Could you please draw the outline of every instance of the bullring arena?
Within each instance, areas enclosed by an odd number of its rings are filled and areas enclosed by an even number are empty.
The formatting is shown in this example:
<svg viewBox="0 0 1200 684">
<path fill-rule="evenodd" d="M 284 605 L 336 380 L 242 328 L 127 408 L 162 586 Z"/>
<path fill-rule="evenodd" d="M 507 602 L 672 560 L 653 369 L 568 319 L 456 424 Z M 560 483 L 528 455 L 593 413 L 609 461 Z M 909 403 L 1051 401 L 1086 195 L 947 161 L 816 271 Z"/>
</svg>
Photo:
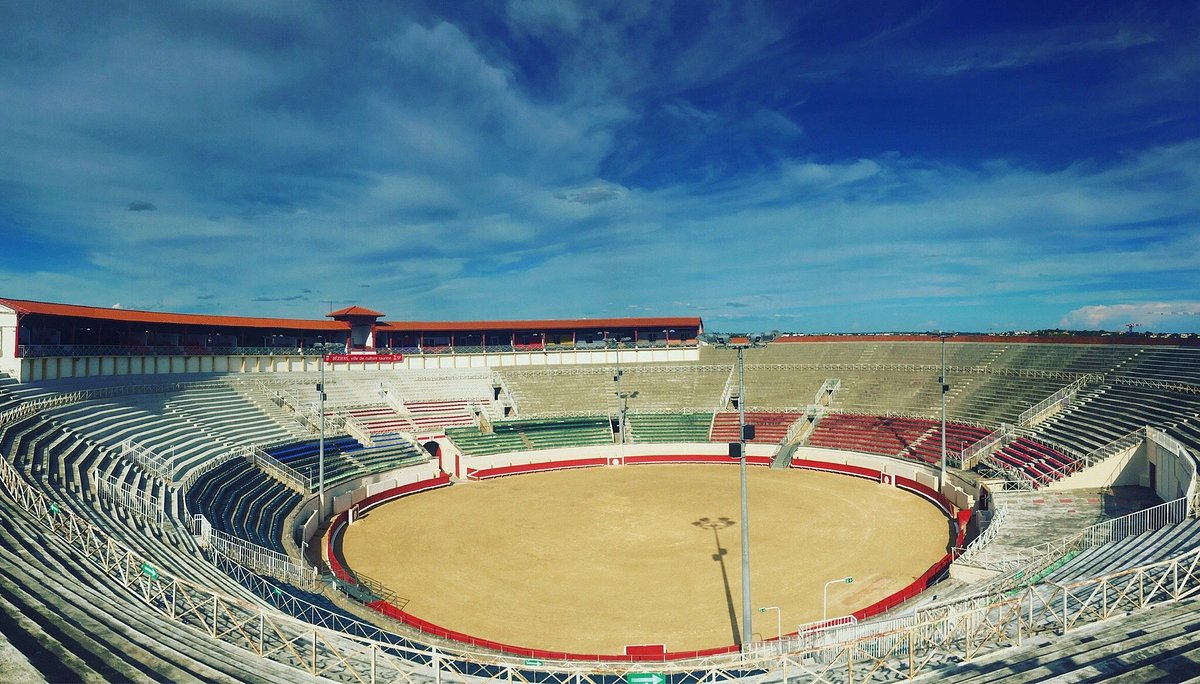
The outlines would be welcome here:
<svg viewBox="0 0 1200 684">
<path fill-rule="evenodd" d="M 1200 444 L 1200 348 L 1187 339 L 886 336 L 717 339 L 695 317 L 409 325 L 356 306 L 313 321 L 163 314 L 0 299 L 0 500 L 3 506 L 0 675 L 12 681 L 141 681 L 624 682 L 631 684 L 896 680 L 1184 679 L 1198 672 L 1196 592 L 1200 588 L 1196 458 Z M 743 609 L 741 523 L 749 525 L 751 615 Z M 748 521 L 740 512 L 740 465 L 748 475 Z M 745 458 L 730 458 L 743 434 Z"/>
</svg>

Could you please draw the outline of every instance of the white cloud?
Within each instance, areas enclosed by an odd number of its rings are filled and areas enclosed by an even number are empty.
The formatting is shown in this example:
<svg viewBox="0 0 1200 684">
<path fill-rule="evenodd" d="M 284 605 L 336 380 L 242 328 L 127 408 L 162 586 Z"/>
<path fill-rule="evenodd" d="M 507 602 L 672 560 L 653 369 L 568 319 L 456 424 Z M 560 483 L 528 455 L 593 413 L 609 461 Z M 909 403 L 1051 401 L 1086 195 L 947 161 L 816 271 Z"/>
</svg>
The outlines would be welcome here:
<svg viewBox="0 0 1200 684">
<path fill-rule="evenodd" d="M 1198 323 L 1196 317 L 1200 316 L 1200 301 L 1179 301 L 1177 302 L 1149 302 L 1089 305 L 1070 311 L 1062 320 L 1062 326 L 1071 328 L 1100 329 L 1114 330 L 1124 328 L 1129 324 L 1150 331 L 1195 330 Z"/>
<path fill-rule="evenodd" d="M 868 159 L 861 159 L 852 163 L 846 164 L 819 164 L 811 162 L 793 163 L 786 164 L 782 172 L 785 178 L 797 184 L 804 185 L 837 186 L 870 178 L 880 172 L 882 168 L 879 163 Z"/>
<path fill-rule="evenodd" d="M 1200 140 L 1128 147 L 1132 152 L 1103 161 L 1043 162 L 970 157 L 954 162 L 924 150 L 874 154 L 869 143 L 836 149 L 814 136 L 808 93 L 772 76 L 769 94 L 730 92 L 767 65 L 786 73 L 824 66 L 788 50 L 778 5 L 562 2 L 521 0 L 494 17 L 487 6 L 455 18 L 436 4 L 419 16 L 399 7 L 363 17 L 321 6 L 279 26 L 279 36 L 258 35 L 263 20 L 218 7 L 219 30 L 172 16 L 172 9 L 103 18 L 93 30 L 58 34 L 56 21 L 34 22 L 20 38 L 52 56 L 31 62 L 0 50 L 0 226 L 39 265 L 8 275 L 30 298 L 187 308 L 220 285 L 218 304 L 264 314 L 249 299 L 313 289 L 311 301 L 271 301 L 273 313 L 308 316 L 319 299 L 377 298 L 364 304 L 412 318 L 613 314 L 633 303 L 686 301 L 714 322 L 820 315 L 826 320 L 852 320 L 848 309 L 896 321 L 944 318 L 930 308 L 954 308 L 970 321 L 1022 320 L 1029 327 L 1047 326 L 1093 302 L 1193 301 L 1200 263 Z M 1028 43 L 982 45 L 969 71 L 1123 47 L 1111 32 L 1066 32 Z M 884 43 L 930 19 L 928 13 L 876 41 Z M 484 22 L 507 21 L 512 34 L 494 35 Z M 961 55 L 953 44 L 932 58 Z M 362 279 L 377 287 L 367 293 L 354 289 Z M 1102 314 L 1072 313 L 1080 322 Z"/>
</svg>

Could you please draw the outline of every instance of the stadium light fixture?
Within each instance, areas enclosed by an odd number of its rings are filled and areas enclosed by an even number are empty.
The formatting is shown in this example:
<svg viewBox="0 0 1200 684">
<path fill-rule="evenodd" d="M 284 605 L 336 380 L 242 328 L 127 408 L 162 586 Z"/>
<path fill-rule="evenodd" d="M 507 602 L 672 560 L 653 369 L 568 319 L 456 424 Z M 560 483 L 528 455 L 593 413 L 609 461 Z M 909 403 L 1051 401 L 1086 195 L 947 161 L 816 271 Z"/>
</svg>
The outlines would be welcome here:
<svg viewBox="0 0 1200 684">
<path fill-rule="evenodd" d="M 620 365 L 620 348 L 626 342 L 631 341 L 631 337 L 609 338 L 609 331 L 603 331 L 605 348 L 613 347 L 616 355 L 616 367 L 613 378 L 616 385 L 615 395 L 621 403 L 619 407 L 618 430 L 619 443 L 623 446 L 626 442 L 626 423 L 627 399 L 637 397 L 638 391 L 624 392 L 621 388 L 621 378 L 623 374 Z"/>
<path fill-rule="evenodd" d="M 737 350 L 738 378 L 739 387 L 738 394 L 739 425 L 738 442 L 730 444 L 730 456 L 740 459 L 740 491 L 743 609 L 742 649 L 748 648 L 752 640 L 751 619 L 752 610 L 751 589 L 747 481 L 747 455 L 746 442 L 754 437 L 753 426 L 747 426 L 745 420 L 744 349 L 765 346 L 770 340 L 770 334 L 754 333 L 742 337 L 716 336 L 715 340 L 717 347 Z"/>
<path fill-rule="evenodd" d="M 831 585 L 843 583 L 846 584 L 850 584 L 854 581 L 852 576 L 847 576 L 845 577 L 832 580 L 825 583 L 823 590 L 823 604 L 822 621 L 827 620 L 827 603 L 828 589 Z"/>
<path fill-rule="evenodd" d="M 777 640 L 782 640 L 782 630 L 781 609 L 777 606 L 759 607 L 759 613 L 764 613 L 769 610 L 775 611 L 777 615 Z"/>
</svg>

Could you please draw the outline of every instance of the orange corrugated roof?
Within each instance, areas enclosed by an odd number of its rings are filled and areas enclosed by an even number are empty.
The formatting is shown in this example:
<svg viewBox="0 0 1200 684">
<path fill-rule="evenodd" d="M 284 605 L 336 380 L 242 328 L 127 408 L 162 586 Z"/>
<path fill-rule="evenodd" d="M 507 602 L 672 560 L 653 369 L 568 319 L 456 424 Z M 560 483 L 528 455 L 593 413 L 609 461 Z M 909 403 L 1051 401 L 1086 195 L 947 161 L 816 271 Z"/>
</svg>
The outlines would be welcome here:
<svg viewBox="0 0 1200 684">
<path fill-rule="evenodd" d="M 97 307 L 0 298 L 0 302 L 22 314 L 39 314 L 57 316 L 143 323 L 158 323 L 228 327 L 275 328 L 315 330 L 347 330 L 347 323 L 340 321 L 247 317 L 193 314 L 167 313 L 128 309 Z"/>
<path fill-rule="evenodd" d="M 645 328 L 699 328 L 702 322 L 699 317 L 656 317 L 652 318 L 567 319 L 561 319 L 518 321 L 513 320 L 499 321 L 412 322 L 404 321 L 392 321 L 380 322 L 380 328 L 394 332 L 404 331 L 411 332 L 469 332 L 499 330 L 589 330 L 597 332 L 614 329 Z"/>
</svg>

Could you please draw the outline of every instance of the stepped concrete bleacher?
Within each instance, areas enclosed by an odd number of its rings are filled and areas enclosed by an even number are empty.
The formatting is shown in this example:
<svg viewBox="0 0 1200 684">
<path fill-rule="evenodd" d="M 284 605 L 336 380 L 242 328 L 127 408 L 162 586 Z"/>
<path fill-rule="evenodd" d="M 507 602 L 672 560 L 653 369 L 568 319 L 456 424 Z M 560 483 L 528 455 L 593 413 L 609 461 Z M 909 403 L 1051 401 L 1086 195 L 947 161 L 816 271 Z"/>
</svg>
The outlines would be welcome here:
<svg viewBox="0 0 1200 684">
<path fill-rule="evenodd" d="M 119 449 L 126 440 L 130 439 L 175 466 L 176 481 L 186 479 L 190 471 L 246 445 L 261 445 L 294 440 L 294 431 L 284 427 L 231 387 L 205 387 L 174 392 L 84 401 L 46 411 L 56 422 L 109 449 Z"/>
<path fill-rule="evenodd" d="M 285 554 L 282 525 L 287 516 L 302 500 L 299 494 L 258 470 L 246 459 L 236 458 L 222 464 L 209 472 L 197 478 L 187 491 L 188 509 L 194 514 L 203 514 L 214 528 L 255 544 Z"/>
<path fill-rule="evenodd" d="M 995 376 L 975 376 L 969 390 L 954 398 L 948 397 L 947 406 L 947 415 L 950 420 L 971 422 L 985 425 L 1016 424 L 1022 412 L 1063 388 L 1069 381 L 1058 378 Z M 952 386 L 957 383 L 957 378 L 951 378 Z"/>
<path fill-rule="evenodd" d="M 1025 557 L 1030 550 L 1049 542 L 1067 538 L 1091 526 L 1113 518 L 1118 518 L 1161 503 L 1160 499 L 1149 490 L 1139 487 L 1117 487 L 1105 489 L 1081 489 L 1049 493 L 1025 491 L 992 491 L 993 509 L 1007 508 L 1002 522 L 989 543 L 971 555 L 969 566 L 995 570 L 1018 567 L 1013 563 Z"/>
<path fill-rule="evenodd" d="M 19 387 L 19 383 L 4 373 L 0 373 L 0 414 L 15 407 L 22 401 L 19 397 L 11 391 Z"/>
<path fill-rule="evenodd" d="M 1049 484 L 1079 470 L 1081 465 L 1077 459 L 1062 453 L 1052 447 L 1027 438 L 1021 437 L 993 453 L 991 458 L 1027 479 L 1036 487 L 1044 486 Z"/>
<path fill-rule="evenodd" d="M 933 423 L 925 434 L 915 442 L 909 445 L 901 454 L 905 457 L 923 461 L 927 463 L 939 463 L 941 456 L 942 432 L 940 423 Z M 961 454 L 963 450 L 988 435 L 991 431 L 987 429 L 972 425 L 966 425 L 948 422 L 946 426 L 946 434 L 945 439 L 947 454 Z"/>
<path fill-rule="evenodd" d="M 808 368 L 763 364 L 744 364 L 743 379 L 746 389 L 746 411 L 801 411 L 811 403 L 816 392 L 830 375 L 830 371 L 819 368 Z M 731 375 L 731 393 L 736 395 L 737 387 L 737 376 Z"/>
<path fill-rule="evenodd" d="M 514 396 L 522 417 L 554 416 L 566 413 L 615 415 L 619 409 L 614 379 L 617 366 L 611 365 L 529 369 L 500 368 L 497 372 Z M 630 411 L 655 412 L 694 412 L 714 409 L 719 403 L 732 366 L 704 366 L 644 363 L 621 366 L 621 391 L 631 394 L 627 405 Z"/>
<path fill-rule="evenodd" d="M 942 442 L 940 422 L 924 419 L 836 413 L 825 416 L 809 436 L 807 445 L 880 454 L 921 461 L 932 465 L 940 463 Z M 1038 441 L 1021 436 L 987 457 L 1008 471 L 1028 480 L 1035 487 L 1045 486 L 1079 470 L 1078 460 Z M 946 454 L 956 455 L 989 434 L 990 430 L 977 426 L 948 423 L 946 429 Z"/>
<path fill-rule="evenodd" d="M 612 424 L 606 416 L 577 416 L 551 419 L 533 419 L 492 423 L 493 432 L 485 434 L 475 427 L 447 428 L 447 436 L 466 454 L 480 456 L 525 450 L 604 445 L 613 443 Z"/>
<path fill-rule="evenodd" d="M 188 572 L 188 576 L 235 596 L 246 596 L 239 585 L 202 558 L 188 531 L 172 521 L 171 514 L 176 508 L 172 498 L 179 492 L 167 489 L 158 479 L 147 477 L 141 469 L 120 458 L 118 454 L 72 436 L 66 440 L 55 439 L 65 431 L 43 416 L 33 416 L 28 419 L 0 427 L 0 453 L 12 455 L 10 462 L 31 475 L 30 480 L 71 510 L 87 513 L 91 523 L 120 539 L 133 550 L 165 566 Z M 138 494 L 157 497 L 166 515 L 159 524 L 132 512 L 120 503 L 98 496 L 93 472 L 115 478 Z M 47 435 L 52 446 L 42 448 L 34 447 Z M 54 478 L 44 476 L 56 470 Z"/>
<path fill-rule="evenodd" d="M 497 398 L 492 372 L 486 369 L 440 369 L 424 371 L 372 372 L 350 375 L 326 376 L 324 408 L 327 416 L 350 415 L 365 425 L 371 434 L 394 432 L 435 432 L 447 427 L 474 423 L 476 413 L 482 413 L 490 419 L 500 419 L 505 414 Z M 279 391 L 293 408 L 316 415 L 319 409 L 319 398 L 314 389 L 316 380 L 305 374 L 303 381 L 284 386 Z"/>
<path fill-rule="evenodd" d="M 607 417 L 570 417 L 567 418 L 533 421 L 514 421 L 494 424 L 493 429 L 497 431 L 514 430 L 519 431 L 534 449 L 573 447 L 604 445 L 613 443 L 613 435 L 611 423 Z"/>
<path fill-rule="evenodd" d="M 713 413 L 667 413 L 631 412 L 627 415 L 628 427 L 628 439 L 633 443 L 700 443 L 708 441 L 713 417 Z"/>
<path fill-rule="evenodd" d="M 473 456 L 484 456 L 502 453 L 524 451 L 529 449 L 528 443 L 523 440 L 519 431 L 503 431 L 484 434 L 476 427 L 472 427 L 447 428 L 446 433 L 447 437 L 465 454 Z"/>
<path fill-rule="evenodd" d="M 923 460 L 925 458 L 909 450 L 919 441 L 923 439 L 934 429 L 934 423 L 928 420 L 898 417 L 833 413 L 822 418 L 807 440 L 807 445 L 812 446 L 897 456 L 903 455 Z"/>
<path fill-rule="evenodd" d="M 1044 581 L 1060 585 L 1111 574 L 1173 558 L 1200 546 L 1200 520 L 1190 519 L 1184 522 L 1166 526 L 1099 546 L 1084 550 L 1046 576 Z"/>
<path fill-rule="evenodd" d="M 315 446 L 283 411 L 231 383 L 184 388 L 169 392 L 86 400 L 0 425 L 0 453 L 46 493 L 166 569 L 242 598 L 261 600 L 203 558 L 190 535 L 173 520 L 175 497 L 186 496 L 187 509 L 204 513 L 218 529 L 280 551 L 283 520 L 301 498 L 239 458 L 224 462 L 180 493 L 121 456 L 119 445 L 130 438 L 179 466 L 181 475 L 247 445 L 261 445 L 282 461 L 315 471 Z M 1162 427 L 1191 447 L 1200 446 L 1200 400 L 1186 388 L 1168 389 L 1153 383 L 1194 383 L 1200 376 L 1200 354 L 1195 349 L 1092 345 L 969 344 L 946 344 L 949 379 L 947 448 L 951 453 L 1053 393 L 1085 372 L 1107 376 L 1082 388 L 1074 404 L 1028 430 L 994 455 L 1011 470 L 1041 484 L 1079 466 L 1073 457 L 1148 424 Z M 70 549 L 62 546 L 4 498 L 9 527 L 0 532 L 0 611 L 21 639 L 55 657 L 41 663 L 48 678 L 274 680 L 295 678 L 296 671 L 216 642 L 150 614 Z M 373 451 L 337 434 L 327 442 L 331 478 L 347 478 L 429 458 L 387 420 L 405 420 L 417 431 L 412 406 L 430 406 L 429 429 L 443 428 L 469 454 L 612 443 L 615 402 L 611 368 L 471 370 L 475 400 L 431 372 L 418 383 L 384 388 L 384 374 L 338 377 L 328 385 L 335 411 L 359 411 L 360 422 L 380 419 Z M 809 438 L 808 443 L 934 462 L 939 455 L 937 342 L 872 342 L 782 344 L 747 352 L 747 403 L 764 409 L 756 441 L 768 441 L 777 427 L 830 376 L 843 379 L 834 407 Z M 731 419 L 736 439 L 736 413 L 709 414 L 730 384 L 731 353 L 704 349 L 700 366 L 648 364 L 623 370 L 622 390 L 639 392 L 630 402 L 628 433 L 633 442 L 725 440 Z M 1044 543 L 1091 521 L 1114 516 L 1107 491 L 1004 494 L 1008 503 L 1043 511 L 1017 525 L 1028 537 L 1001 532 L 988 548 L 1001 556 Z M 1071 582 L 1166 558 L 1200 545 L 1200 526 L 1193 520 L 1071 555 L 1045 574 L 1047 581 Z M 1130 647 L 1113 656 L 1119 640 L 1106 645 L 1108 660 L 1081 660 L 1085 651 L 1069 638 L 1058 641 L 1070 655 L 1052 662 L 1076 662 L 1099 672 L 1116 657 L 1123 668 L 1137 662 L 1137 650 L 1187 643 L 1176 630 L 1160 639 L 1145 625 L 1127 634 Z M 117 502 L 97 495 L 96 482 L 104 477 L 162 504 L 168 524 L 150 522 Z M 475 410 L 496 411 L 496 382 L 510 384 L 517 405 L 534 409 L 519 421 L 492 420 L 489 435 L 461 420 Z M 46 390 L 0 379 L 0 412 Z M 1154 610 L 1182 633 L 1199 626 L 1159 607 Z M 599 407 L 589 415 L 537 420 L 528 415 L 582 413 L 587 406 Z M 1014 676 L 1040 671 L 1036 662 L 1002 670 Z M 296 390 L 311 393 L 311 374 L 294 378 Z M 120 378 L 77 380 L 78 386 L 122 383 Z M 542 381 L 556 386 L 552 400 L 538 396 Z M 384 390 L 403 400 L 403 412 L 384 400 Z M 837 410 L 929 416 L 922 418 L 846 413 Z M 1200 649 L 1180 650 L 1181 665 Z M 369 410 L 389 405 L 392 418 Z"/>
<path fill-rule="evenodd" d="M 1137 349 L 1138 353 L 1119 368 L 1115 369 L 1114 376 L 1169 383 L 1183 383 L 1200 386 L 1200 361 L 1194 349 L 1177 347 L 1156 346 Z"/>
<path fill-rule="evenodd" d="M 1053 416 L 1037 427 L 1037 435 L 1053 443 L 1074 445 L 1080 453 L 1089 452 L 1146 425 L 1161 427 L 1170 431 L 1187 433 L 1189 428 L 1200 424 L 1200 395 L 1151 388 L 1101 383 L 1087 388 L 1071 406 Z"/>
<path fill-rule="evenodd" d="M 804 414 L 795 412 L 778 412 L 746 411 L 745 416 L 745 424 L 755 426 L 755 438 L 749 441 L 754 443 L 777 444 L 785 438 L 791 425 Z M 723 411 L 717 414 L 713 420 L 710 440 L 714 442 L 739 442 L 739 432 L 740 420 L 738 412 Z"/>
<path fill-rule="evenodd" d="M 955 684 L 974 684 L 1038 682 L 1090 682 L 1113 681 L 1148 682 L 1193 682 L 1200 671 L 1200 641 L 1194 638 L 1200 626 L 1200 599 L 1190 598 L 1128 615 L 1119 615 L 1111 619 L 1090 624 L 1063 635 L 1048 635 L 1027 640 L 1022 645 L 988 652 L 967 662 L 956 662 L 909 681 L 921 684 L 948 682 Z"/>
<path fill-rule="evenodd" d="M 438 401 L 407 401 L 403 404 L 409 413 L 409 418 L 414 427 L 414 431 L 427 432 L 434 432 L 443 430 L 444 428 L 471 425 L 476 421 L 476 411 L 480 405 L 475 400 L 442 400 Z"/>
<path fill-rule="evenodd" d="M 360 407 L 347 410 L 345 414 L 352 417 L 365 427 L 370 435 L 374 435 L 401 432 L 415 432 L 418 428 L 410 418 L 395 411 L 391 406 L 376 406 Z"/>
<path fill-rule="evenodd" d="M 427 462 L 431 456 L 425 451 L 400 434 L 389 434 L 377 439 L 374 447 L 364 447 L 351 436 L 328 436 L 325 441 L 325 473 L 327 485 L 334 484 L 345 480 L 391 469 Z M 266 453 L 283 464 L 307 476 L 315 492 L 318 480 L 320 445 L 319 439 L 300 442 L 266 448 Z"/>
<path fill-rule="evenodd" d="M 30 662 L 47 681 L 167 681 L 194 682 L 295 681 L 296 670 L 211 638 L 202 633 L 159 616 L 74 551 L 27 518 L 25 512 L 4 505 L 6 523 L 0 533 L 0 606 L 6 637 L 31 657 Z"/>
</svg>

